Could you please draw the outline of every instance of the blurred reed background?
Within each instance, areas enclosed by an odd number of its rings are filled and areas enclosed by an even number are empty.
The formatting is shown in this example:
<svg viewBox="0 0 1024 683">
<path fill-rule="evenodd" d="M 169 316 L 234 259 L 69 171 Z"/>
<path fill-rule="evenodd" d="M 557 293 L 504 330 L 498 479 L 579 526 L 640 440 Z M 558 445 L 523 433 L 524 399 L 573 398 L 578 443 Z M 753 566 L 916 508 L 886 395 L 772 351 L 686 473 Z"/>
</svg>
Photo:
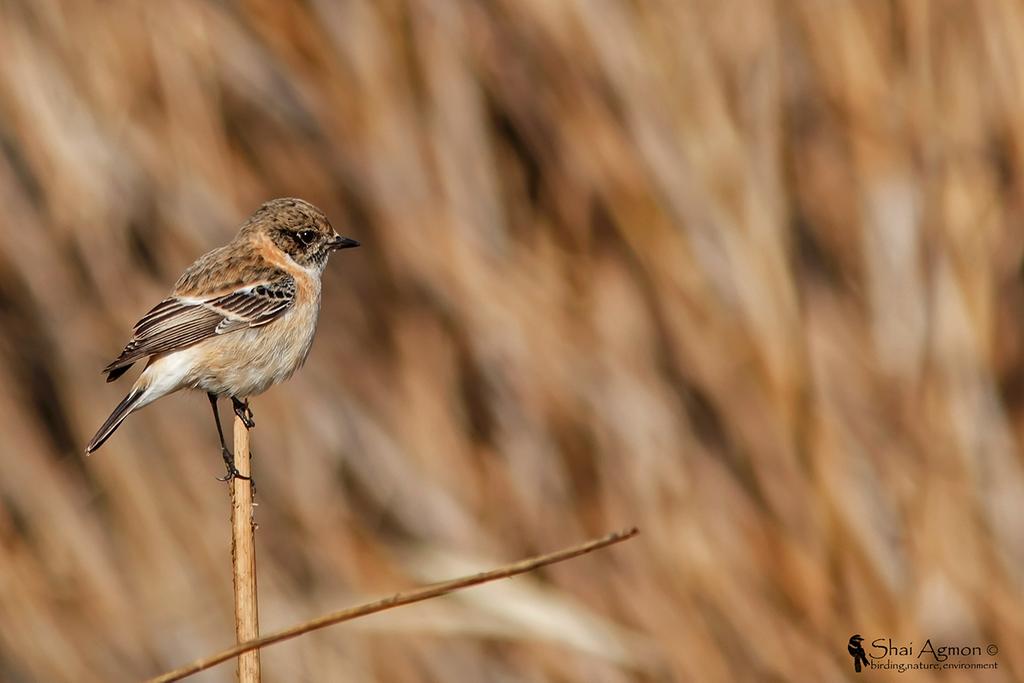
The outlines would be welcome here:
<svg viewBox="0 0 1024 683">
<path fill-rule="evenodd" d="M 82 447 L 131 382 L 106 385 L 98 370 L 119 351 L 133 325 L 197 255 L 228 240 L 242 219 L 268 197 L 298 195 L 324 208 L 337 228 L 365 245 L 331 259 L 319 335 L 308 364 L 292 381 L 254 400 L 261 622 L 265 631 L 430 580 L 449 578 L 637 523 L 641 538 L 534 575 L 321 631 L 263 652 L 266 681 L 695 681 L 852 679 L 849 636 L 998 644 L 999 671 L 912 675 L 916 681 L 1024 679 L 1024 473 L 1019 449 L 1024 403 L 1021 188 L 1024 126 L 1024 10 L 1019 2 L 614 1 L 518 0 L 167 2 L 6 0 L 0 6 L 0 678 L 3 682 L 136 680 L 216 650 L 232 641 L 227 490 L 206 399 L 182 393 L 134 415 L 99 454 L 86 460 Z M 195 679 L 233 681 L 230 664 Z"/>
</svg>

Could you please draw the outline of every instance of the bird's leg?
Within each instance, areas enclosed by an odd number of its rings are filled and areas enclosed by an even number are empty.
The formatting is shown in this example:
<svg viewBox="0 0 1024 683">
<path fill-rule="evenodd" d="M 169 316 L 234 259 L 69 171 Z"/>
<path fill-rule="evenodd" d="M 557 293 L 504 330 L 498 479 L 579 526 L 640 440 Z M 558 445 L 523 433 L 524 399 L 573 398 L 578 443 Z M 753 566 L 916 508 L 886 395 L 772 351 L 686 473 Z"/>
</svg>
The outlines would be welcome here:
<svg viewBox="0 0 1024 683">
<path fill-rule="evenodd" d="M 231 406 L 234 410 L 234 415 L 237 415 L 247 429 L 251 429 L 256 426 L 256 422 L 253 418 L 253 413 L 249 406 L 249 399 L 241 400 L 231 395 Z M 250 448 L 249 453 L 249 458 L 255 458 L 256 454 Z"/>
<path fill-rule="evenodd" d="M 234 412 L 241 420 L 248 430 L 249 429 L 255 428 L 254 415 L 248 404 L 248 400 L 244 401 L 244 402 L 232 396 L 231 398 Z"/>
<path fill-rule="evenodd" d="M 217 407 L 218 397 L 212 393 L 208 393 L 208 398 L 210 402 L 213 413 L 222 451 L 225 455 L 233 457 L 226 445 Z"/>
<path fill-rule="evenodd" d="M 213 413 L 222 451 L 222 455 L 227 471 L 224 477 L 216 478 L 221 481 L 229 481 L 235 478 L 246 480 L 250 480 L 250 477 L 241 475 L 234 464 L 234 454 L 228 449 L 226 445 L 217 407 L 218 396 L 209 392 L 208 395 Z"/>
<path fill-rule="evenodd" d="M 247 429 L 251 429 L 255 427 L 254 416 L 252 411 L 249 407 L 248 400 L 243 401 L 231 396 L 235 414 L 239 417 L 243 424 Z M 250 447 L 250 457 L 255 457 L 255 454 Z"/>
</svg>

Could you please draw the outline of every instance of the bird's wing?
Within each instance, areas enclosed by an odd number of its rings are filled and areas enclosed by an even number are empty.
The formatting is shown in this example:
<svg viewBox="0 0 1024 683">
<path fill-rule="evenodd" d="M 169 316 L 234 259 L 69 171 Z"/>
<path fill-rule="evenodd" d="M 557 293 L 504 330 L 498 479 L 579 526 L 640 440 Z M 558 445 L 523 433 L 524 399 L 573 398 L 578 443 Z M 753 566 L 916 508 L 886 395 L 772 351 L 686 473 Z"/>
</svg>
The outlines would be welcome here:
<svg viewBox="0 0 1024 683">
<path fill-rule="evenodd" d="M 136 361 L 155 354 L 182 349 L 209 338 L 242 329 L 263 326 L 276 319 L 293 305 L 296 292 L 295 280 L 290 276 L 282 273 L 272 280 L 246 285 L 228 292 L 202 297 L 173 296 L 166 299 L 153 308 L 135 325 L 132 337 L 120 355 L 103 370 L 108 376 L 107 381 L 115 380 Z"/>
</svg>

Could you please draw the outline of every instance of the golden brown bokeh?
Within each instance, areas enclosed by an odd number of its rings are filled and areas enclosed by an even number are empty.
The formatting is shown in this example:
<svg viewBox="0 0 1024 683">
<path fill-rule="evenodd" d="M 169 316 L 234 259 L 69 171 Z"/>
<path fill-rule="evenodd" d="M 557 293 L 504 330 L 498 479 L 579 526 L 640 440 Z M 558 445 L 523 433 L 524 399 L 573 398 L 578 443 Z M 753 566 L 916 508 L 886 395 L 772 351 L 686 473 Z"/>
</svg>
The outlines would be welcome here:
<svg viewBox="0 0 1024 683">
<path fill-rule="evenodd" d="M 266 681 L 633 681 L 836 680 L 853 675 L 846 647 L 850 635 L 999 645 L 997 672 L 914 672 L 915 680 L 1021 680 L 1024 667 L 1024 465 L 1019 447 L 1024 403 L 1021 178 L 1024 107 L 1024 8 L 1017 2 L 495 0 L 171 2 L 12 0 L 0 4 L 0 681 L 100 682 L 142 679 L 231 643 L 228 499 L 205 397 L 180 393 L 132 416 L 100 453 L 85 459 L 83 445 L 129 385 L 104 383 L 99 371 L 120 349 L 131 327 L 199 253 L 227 241 L 240 221 L 268 197 L 298 195 L 316 204 L 364 247 L 335 255 L 327 270 L 320 332 L 307 366 L 290 382 L 254 399 L 261 624 L 266 631 L 427 581 L 452 577 L 636 524 L 643 533 L 630 543 L 532 575 L 321 631 L 263 652 Z M 225 664 L 195 681 L 234 680 Z"/>
</svg>

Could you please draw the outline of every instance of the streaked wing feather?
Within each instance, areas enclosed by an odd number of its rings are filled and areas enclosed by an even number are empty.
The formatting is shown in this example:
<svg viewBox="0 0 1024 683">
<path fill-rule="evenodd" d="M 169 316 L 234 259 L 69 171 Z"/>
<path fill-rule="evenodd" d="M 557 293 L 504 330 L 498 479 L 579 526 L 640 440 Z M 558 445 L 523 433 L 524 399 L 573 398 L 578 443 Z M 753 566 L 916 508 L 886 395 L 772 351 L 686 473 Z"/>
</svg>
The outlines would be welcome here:
<svg viewBox="0 0 1024 683">
<path fill-rule="evenodd" d="M 164 300 L 148 312 L 135 326 L 132 338 L 117 359 L 104 368 L 104 372 L 112 373 L 145 357 L 187 347 L 211 337 L 250 327 L 260 327 L 273 321 L 293 305 L 295 297 L 295 282 L 290 276 L 284 275 L 273 281 L 247 286 L 236 291 L 203 300 L 173 297 Z"/>
<path fill-rule="evenodd" d="M 289 275 L 271 283 L 261 284 L 211 300 L 207 305 L 225 314 L 225 325 L 243 323 L 251 328 L 265 325 L 275 319 L 293 304 L 295 296 L 295 282 Z"/>
</svg>

